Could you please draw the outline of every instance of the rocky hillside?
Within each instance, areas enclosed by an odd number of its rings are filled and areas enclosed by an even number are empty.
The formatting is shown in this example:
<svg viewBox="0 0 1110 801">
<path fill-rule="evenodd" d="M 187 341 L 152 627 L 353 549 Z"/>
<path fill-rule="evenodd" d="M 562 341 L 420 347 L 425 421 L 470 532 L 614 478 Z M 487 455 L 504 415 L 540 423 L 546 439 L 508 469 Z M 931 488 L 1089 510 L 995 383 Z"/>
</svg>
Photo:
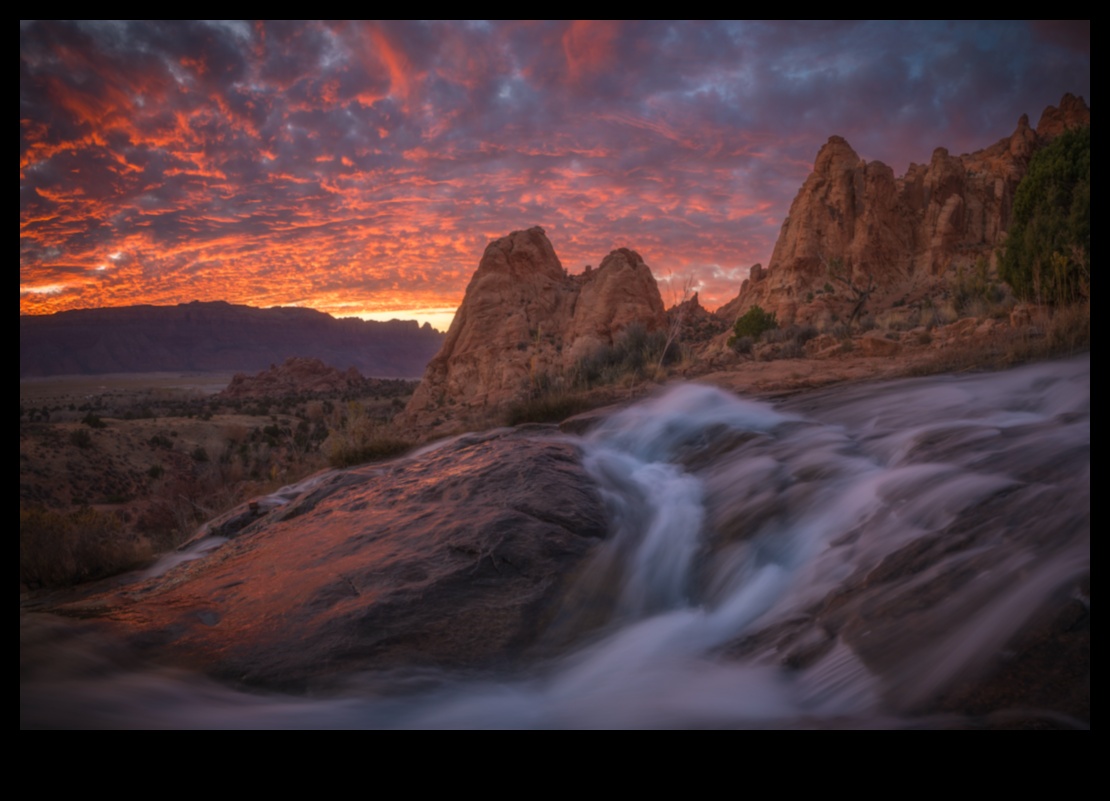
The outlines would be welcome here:
<svg viewBox="0 0 1110 801">
<path fill-rule="evenodd" d="M 665 311 L 654 277 L 638 253 L 627 249 L 614 250 L 595 268 L 576 276 L 567 275 L 543 229 L 536 227 L 495 240 L 487 246 L 439 353 L 430 361 L 422 382 L 403 414 L 395 421 L 402 427 L 437 425 L 437 421 L 463 419 L 468 411 L 494 407 L 528 394 L 546 377 L 567 370 L 597 347 L 612 344 L 616 336 L 636 322 L 650 331 L 667 326 Z"/>
<path fill-rule="evenodd" d="M 335 318 L 315 310 L 300 308 L 259 309 L 220 302 L 196 302 L 170 307 L 143 306 L 69 311 L 47 316 L 20 316 L 20 377 L 175 371 L 258 371 L 295 356 L 320 358 L 330 364 L 354 367 L 366 376 L 411 378 L 418 376 L 443 342 L 443 334 L 410 320 L 382 322 Z"/>
<path fill-rule="evenodd" d="M 844 138 L 833 135 L 818 153 L 813 170 L 790 207 L 768 267 L 754 266 L 738 297 L 717 311 L 729 323 L 756 304 L 777 315 L 780 322 L 819 323 L 848 314 L 855 300 L 869 292 L 872 308 L 890 307 L 920 298 L 948 282 L 961 270 L 970 270 L 980 257 L 990 259 L 1004 238 L 1010 219 L 1014 195 L 1034 152 L 1067 129 L 1090 125 L 1090 110 L 1082 98 L 1066 94 L 1058 107 L 1046 108 L 1035 130 L 1024 115 L 1012 134 L 984 150 L 955 157 L 939 146 L 927 165 L 915 164 L 900 178 L 884 163 L 863 161 Z"/>
</svg>

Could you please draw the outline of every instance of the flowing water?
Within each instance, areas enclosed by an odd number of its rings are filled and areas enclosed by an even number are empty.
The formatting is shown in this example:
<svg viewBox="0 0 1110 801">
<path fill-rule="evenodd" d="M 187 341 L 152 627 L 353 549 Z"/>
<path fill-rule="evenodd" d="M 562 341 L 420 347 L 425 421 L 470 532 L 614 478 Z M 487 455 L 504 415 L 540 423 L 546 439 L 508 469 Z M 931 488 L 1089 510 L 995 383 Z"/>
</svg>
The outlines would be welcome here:
<svg viewBox="0 0 1110 801">
<path fill-rule="evenodd" d="M 113 667 L 73 676 L 35 661 L 35 643 L 58 644 L 53 634 L 37 631 L 21 649 L 21 724 L 186 727 L 803 727 L 960 725 L 969 719 L 958 690 L 998 663 L 1043 609 L 1067 603 L 1085 610 L 1088 631 L 1085 685 L 1089 704 L 1090 446 L 1090 356 L 996 374 L 901 381 L 813 393 L 777 404 L 745 400 L 710 387 L 687 383 L 620 412 L 580 441 L 585 466 L 602 493 L 613 529 L 568 596 L 560 637 L 574 640 L 561 657 L 537 664 L 528 675 L 474 679 L 435 674 L 353 677 L 345 693 L 320 699 L 263 696 L 234 691 L 198 677 L 119 665 L 119 660 L 83 651 L 81 636 L 67 634 L 66 648 Z M 1063 710 L 1048 708 L 1006 710 L 991 713 L 1085 726 Z"/>
</svg>

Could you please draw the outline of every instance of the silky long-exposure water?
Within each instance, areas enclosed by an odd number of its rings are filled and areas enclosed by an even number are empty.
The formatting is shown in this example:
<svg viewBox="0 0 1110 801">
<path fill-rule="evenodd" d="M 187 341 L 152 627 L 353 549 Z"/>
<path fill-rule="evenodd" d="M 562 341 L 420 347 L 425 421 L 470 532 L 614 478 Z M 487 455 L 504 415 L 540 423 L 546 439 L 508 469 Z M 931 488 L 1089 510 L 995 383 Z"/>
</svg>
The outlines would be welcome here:
<svg viewBox="0 0 1110 801">
<path fill-rule="evenodd" d="M 685 383 L 616 414 L 576 443 L 606 505 L 611 531 L 576 580 L 559 621 L 560 656 L 541 659 L 525 674 L 460 676 L 430 671 L 349 677 L 343 691 L 312 699 L 242 692 L 199 677 L 126 663 L 78 630 L 21 617 L 21 725 L 113 727 L 885 727 L 1007 725 L 1089 726 L 1090 356 L 995 374 L 919 379 L 828 390 L 773 404 L 745 400 L 711 387 Z"/>
</svg>

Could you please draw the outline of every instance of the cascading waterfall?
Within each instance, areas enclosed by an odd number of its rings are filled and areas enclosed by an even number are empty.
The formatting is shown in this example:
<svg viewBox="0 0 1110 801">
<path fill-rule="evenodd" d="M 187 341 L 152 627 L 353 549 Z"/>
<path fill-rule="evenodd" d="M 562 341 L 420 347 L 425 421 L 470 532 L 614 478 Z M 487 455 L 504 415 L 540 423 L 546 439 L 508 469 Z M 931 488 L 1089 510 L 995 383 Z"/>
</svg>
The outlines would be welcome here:
<svg viewBox="0 0 1110 801">
<path fill-rule="evenodd" d="M 532 676 L 475 681 L 436 676 L 433 690 L 382 694 L 380 676 L 369 691 L 354 682 L 347 697 L 318 700 L 257 698 L 181 677 L 117 675 L 118 692 L 101 686 L 94 708 L 117 705 L 118 725 L 405 727 L 726 727 L 959 725 L 961 718 L 936 701 L 985 665 L 1053 597 L 1078 582 L 1090 570 L 1090 357 L 990 375 L 900 381 L 812 393 L 774 405 L 744 400 L 707 386 L 683 384 L 611 417 L 580 442 L 584 463 L 602 493 L 613 529 L 567 599 L 593 610 L 562 657 L 536 666 Z M 146 706 L 134 705 L 133 681 L 143 684 Z M 1029 713 L 1074 723 L 1050 709 Z"/>
</svg>

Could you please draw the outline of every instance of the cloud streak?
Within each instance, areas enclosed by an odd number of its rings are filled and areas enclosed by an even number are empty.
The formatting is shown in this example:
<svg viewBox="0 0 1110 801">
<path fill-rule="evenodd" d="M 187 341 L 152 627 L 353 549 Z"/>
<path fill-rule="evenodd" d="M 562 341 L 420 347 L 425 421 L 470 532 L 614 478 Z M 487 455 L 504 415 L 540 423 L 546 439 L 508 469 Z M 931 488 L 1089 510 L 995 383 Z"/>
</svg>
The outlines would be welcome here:
<svg viewBox="0 0 1110 801">
<path fill-rule="evenodd" d="M 515 229 L 543 224 L 568 269 L 596 263 L 614 246 L 636 247 L 659 276 L 696 274 L 709 306 L 732 298 L 748 265 L 767 260 L 790 201 L 828 135 L 843 134 L 865 158 L 887 160 L 899 173 L 941 144 L 958 153 L 983 147 L 1010 132 L 1022 112 L 1035 117 L 1068 90 L 1090 97 L 1089 23 L 831 22 L 827 23 L 485 22 L 448 23 L 34 22 L 20 25 L 20 312 L 41 313 L 76 307 L 216 299 L 260 305 L 301 304 L 340 314 L 413 315 L 444 325 L 443 309 L 456 305 L 487 241 Z"/>
</svg>

